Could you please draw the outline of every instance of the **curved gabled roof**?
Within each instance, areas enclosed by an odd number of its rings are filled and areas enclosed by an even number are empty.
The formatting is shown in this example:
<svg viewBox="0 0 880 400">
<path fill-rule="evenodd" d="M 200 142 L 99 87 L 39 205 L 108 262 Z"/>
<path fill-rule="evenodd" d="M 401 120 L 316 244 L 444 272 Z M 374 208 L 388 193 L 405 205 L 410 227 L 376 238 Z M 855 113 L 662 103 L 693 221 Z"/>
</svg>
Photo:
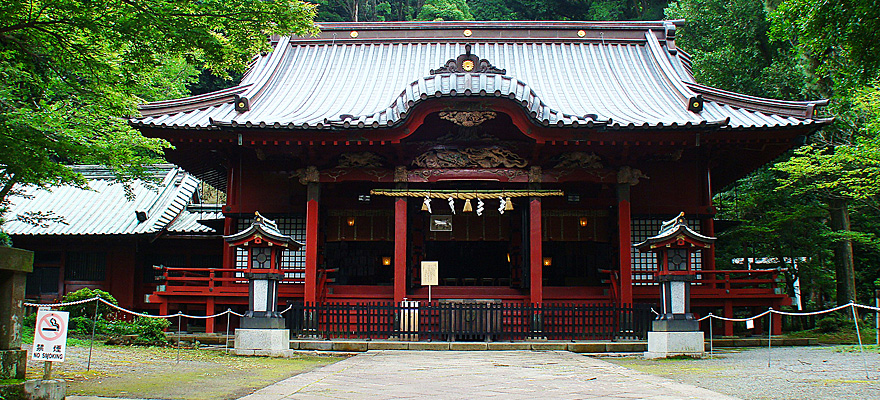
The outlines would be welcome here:
<svg viewBox="0 0 880 400">
<path fill-rule="evenodd" d="M 5 232 L 12 235 L 129 235 L 158 233 L 169 227 L 176 226 L 175 232 L 198 233 L 214 233 L 213 229 L 195 224 L 184 226 L 176 223 L 180 218 L 189 219 L 189 214 L 185 209 L 191 200 L 199 182 L 195 177 L 172 165 L 157 165 L 154 172 L 157 182 L 151 183 L 138 180 L 130 182 L 126 185 L 115 180 L 107 169 L 96 166 L 78 166 L 72 167 L 87 178 L 89 190 L 71 186 L 60 186 L 49 189 L 26 187 L 21 195 L 14 196 L 10 199 L 9 214 L 10 219 L 3 226 Z M 60 217 L 37 225 L 17 220 L 15 216 L 28 215 L 32 213 L 42 213 L 47 216 Z"/>
<path fill-rule="evenodd" d="M 379 128 L 398 125 L 418 102 L 437 97 L 505 97 L 519 103 L 536 124 L 560 127 L 604 125 L 614 129 L 701 125 L 716 125 L 732 128 L 776 127 L 823 123 L 813 117 L 813 110 L 826 102 L 788 102 L 738 95 L 694 83 L 688 56 L 674 46 L 675 21 L 615 23 L 561 22 L 345 23 L 321 24 L 322 34 L 316 38 L 276 38 L 274 52 L 256 58 L 240 86 L 206 95 L 141 106 L 142 118 L 132 119 L 133 125 L 193 129 L 215 129 L 225 126 L 261 127 L 287 129 Z M 473 44 L 472 52 L 506 73 L 430 73 L 465 52 L 465 44 Z M 705 100 L 701 113 L 688 111 L 688 101 L 699 95 Z M 236 109 L 235 100 L 245 97 L 248 107 Z"/>
</svg>

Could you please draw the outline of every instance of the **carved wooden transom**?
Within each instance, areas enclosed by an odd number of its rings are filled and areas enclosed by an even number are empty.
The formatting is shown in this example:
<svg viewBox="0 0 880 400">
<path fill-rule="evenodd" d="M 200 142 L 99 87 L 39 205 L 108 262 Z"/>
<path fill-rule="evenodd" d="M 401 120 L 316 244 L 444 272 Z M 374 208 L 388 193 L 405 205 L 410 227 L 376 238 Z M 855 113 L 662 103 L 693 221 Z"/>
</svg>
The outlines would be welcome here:
<svg viewBox="0 0 880 400">
<path fill-rule="evenodd" d="M 439 113 L 439 118 L 450 121 L 460 126 L 471 127 L 479 125 L 488 120 L 495 118 L 497 114 L 492 111 L 444 111 Z"/>
<path fill-rule="evenodd" d="M 521 168 L 527 167 L 527 161 L 511 151 L 504 148 L 496 147 L 487 147 L 483 148 L 466 148 L 462 149 L 446 148 L 432 149 L 420 155 L 413 160 L 412 164 L 417 167 L 424 168 Z"/>
<path fill-rule="evenodd" d="M 495 67 L 487 59 L 481 59 L 476 55 L 471 53 L 471 45 L 467 44 L 465 47 L 466 52 L 455 59 L 448 60 L 445 65 L 437 69 L 433 69 L 429 72 L 433 75 L 445 73 L 476 73 L 499 74 L 505 74 L 507 69 L 500 69 Z"/>
</svg>

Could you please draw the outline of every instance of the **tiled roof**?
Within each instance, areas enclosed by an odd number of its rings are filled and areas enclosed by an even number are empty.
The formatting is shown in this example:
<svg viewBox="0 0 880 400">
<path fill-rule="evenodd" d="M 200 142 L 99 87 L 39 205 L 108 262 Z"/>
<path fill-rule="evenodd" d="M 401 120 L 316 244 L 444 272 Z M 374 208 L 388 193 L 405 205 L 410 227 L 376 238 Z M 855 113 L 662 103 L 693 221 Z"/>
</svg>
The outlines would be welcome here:
<svg viewBox="0 0 880 400">
<path fill-rule="evenodd" d="M 131 120 L 134 125 L 191 129 L 214 129 L 237 126 L 294 129 L 378 128 L 399 125 L 417 103 L 436 97 L 499 97 L 514 100 L 540 125 L 562 127 L 592 125 L 618 129 L 700 125 L 715 125 L 727 128 L 781 127 L 827 122 L 812 118 L 814 109 L 826 102 L 787 102 L 740 95 L 696 84 L 691 73 L 689 56 L 674 46 L 675 21 L 620 23 L 478 23 L 393 23 L 323 24 L 320 38 L 277 38 L 274 52 L 257 57 L 239 86 L 206 95 L 143 105 L 141 118 Z M 473 44 L 472 53 L 507 72 L 503 74 L 471 73 L 430 73 L 465 52 L 465 44 Z M 688 111 L 688 100 L 699 95 L 706 99 L 701 113 Z M 235 100 L 245 98 L 249 109 L 236 111 Z M 472 36 L 461 37 L 461 29 L 468 29 Z"/>
<path fill-rule="evenodd" d="M 155 170 L 156 183 L 151 184 L 143 181 L 133 181 L 125 185 L 115 180 L 107 170 L 96 166 L 81 166 L 73 167 L 86 177 L 90 190 L 67 186 L 44 189 L 33 187 L 25 188 L 22 196 L 13 196 L 10 201 L 8 220 L 3 226 L 4 231 L 13 235 L 121 235 L 154 234 L 170 228 L 177 232 L 203 233 L 214 232 L 210 228 L 193 223 L 205 216 L 185 210 L 197 188 L 198 181 L 195 177 L 172 165 L 160 165 Z M 37 225 L 15 220 L 14 216 L 40 212 L 62 218 L 64 222 L 50 221 Z M 125 196 L 128 189 L 131 196 Z M 216 217 L 215 213 L 207 217 Z"/>
<path fill-rule="evenodd" d="M 222 205 L 188 205 L 181 213 L 166 229 L 170 233 L 208 233 L 213 234 L 218 233 L 213 229 L 201 223 L 203 221 L 221 220 L 225 218 L 221 210 Z"/>
</svg>

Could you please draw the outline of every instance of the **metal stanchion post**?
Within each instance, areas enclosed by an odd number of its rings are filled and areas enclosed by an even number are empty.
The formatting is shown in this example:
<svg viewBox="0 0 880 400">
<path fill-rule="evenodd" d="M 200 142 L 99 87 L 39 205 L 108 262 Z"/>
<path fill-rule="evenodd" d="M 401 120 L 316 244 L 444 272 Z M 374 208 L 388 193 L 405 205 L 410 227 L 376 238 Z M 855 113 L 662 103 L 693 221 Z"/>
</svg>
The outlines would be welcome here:
<svg viewBox="0 0 880 400">
<path fill-rule="evenodd" d="M 224 338 L 225 353 L 228 354 L 228 348 L 229 332 L 230 326 L 231 308 L 227 308 L 227 314 L 226 334 Z"/>
<path fill-rule="evenodd" d="M 90 365 L 92 357 L 93 344 L 96 331 L 96 327 L 98 311 L 98 307 L 100 303 L 100 297 L 95 297 L 95 308 L 93 320 L 93 328 L 91 334 L 89 352 L 87 366 L 87 371 L 91 370 L 90 369 Z"/>
<path fill-rule="evenodd" d="M 179 310 L 178 315 L 178 320 L 177 341 L 177 363 L 179 363 L 180 359 L 180 354 L 181 334 L 181 330 L 182 314 Z"/>
<path fill-rule="evenodd" d="M 852 301 L 850 304 L 852 309 L 853 319 L 855 324 L 860 350 L 863 360 L 865 364 L 865 369 L 866 379 L 871 379 L 869 378 L 868 365 L 867 360 L 865 359 L 863 346 L 858 323 L 858 318 L 855 305 Z"/>
<path fill-rule="evenodd" d="M 710 346 L 710 357 L 714 356 L 713 355 L 713 314 L 709 313 L 708 318 L 710 334 L 709 336 Z"/>
<path fill-rule="evenodd" d="M 772 366 L 771 365 L 771 361 L 772 339 L 772 322 L 773 308 L 771 307 L 769 308 L 768 319 L 768 367 Z"/>
</svg>

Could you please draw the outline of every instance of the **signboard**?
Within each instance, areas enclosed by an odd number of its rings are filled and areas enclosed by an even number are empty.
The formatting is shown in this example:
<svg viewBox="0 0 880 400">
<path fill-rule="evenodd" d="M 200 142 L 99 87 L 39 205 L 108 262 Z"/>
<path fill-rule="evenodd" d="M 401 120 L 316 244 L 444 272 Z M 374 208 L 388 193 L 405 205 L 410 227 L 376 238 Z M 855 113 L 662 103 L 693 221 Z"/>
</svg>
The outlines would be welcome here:
<svg viewBox="0 0 880 400">
<path fill-rule="evenodd" d="M 430 218 L 430 223 L 429 230 L 436 232 L 452 232 L 452 215 L 432 215 Z"/>
<path fill-rule="evenodd" d="M 45 310 L 38 310 L 33 344 L 32 359 L 40 361 L 63 362 L 65 357 L 66 344 L 69 316 L 68 312 Z"/>
<path fill-rule="evenodd" d="M 425 286 L 431 286 L 438 285 L 438 261 L 421 261 L 421 284 Z"/>
</svg>

